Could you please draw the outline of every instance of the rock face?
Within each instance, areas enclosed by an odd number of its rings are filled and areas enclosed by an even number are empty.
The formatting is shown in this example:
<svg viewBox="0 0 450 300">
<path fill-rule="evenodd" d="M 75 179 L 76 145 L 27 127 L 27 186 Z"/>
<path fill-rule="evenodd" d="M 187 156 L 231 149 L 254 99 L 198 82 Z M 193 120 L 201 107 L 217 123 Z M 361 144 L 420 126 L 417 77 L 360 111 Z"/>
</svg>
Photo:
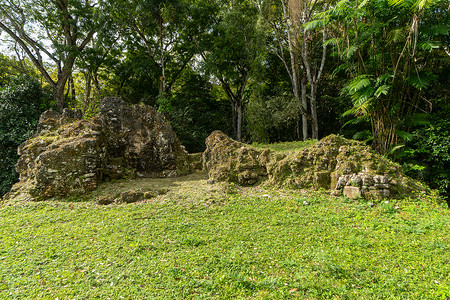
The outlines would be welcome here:
<svg viewBox="0 0 450 300">
<path fill-rule="evenodd" d="M 292 152 L 275 152 L 268 150 L 259 150 L 235 141 L 219 131 L 215 131 L 207 138 L 206 143 L 207 148 L 203 155 L 203 162 L 210 178 L 217 181 L 226 181 L 233 182 L 243 185 L 252 185 L 263 182 L 273 185 L 283 185 L 298 188 L 330 189 L 336 194 L 344 193 L 350 197 L 384 197 L 393 194 L 406 194 L 415 190 L 423 190 L 424 188 L 421 184 L 402 175 L 400 166 L 375 153 L 368 147 L 359 142 L 347 140 L 334 134 L 326 137 L 313 146 Z"/>
<path fill-rule="evenodd" d="M 43 199 L 50 197 L 85 193 L 94 189 L 104 180 L 128 177 L 165 177 L 181 175 L 189 173 L 191 168 L 187 153 L 177 138 L 171 127 L 154 108 L 143 105 L 128 106 L 119 98 L 113 97 L 102 100 L 99 115 L 90 120 L 82 120 L 80 111 L 65 110 L 62 114 L 52 111 L 44 112 L 41 117 L 35 137 L 22 144 L 18 150 L 20 157 L 16 167 L 20 175 L 20 180 L 5 197 L 5 199 L 20 197 Z"/>
</svg>

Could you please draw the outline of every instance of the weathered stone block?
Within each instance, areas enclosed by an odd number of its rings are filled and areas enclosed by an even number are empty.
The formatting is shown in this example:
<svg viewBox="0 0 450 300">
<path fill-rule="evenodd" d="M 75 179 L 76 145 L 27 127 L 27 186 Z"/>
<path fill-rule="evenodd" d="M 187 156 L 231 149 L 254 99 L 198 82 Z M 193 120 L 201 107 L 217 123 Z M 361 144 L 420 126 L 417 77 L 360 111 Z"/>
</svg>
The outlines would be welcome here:
<svg viewBox="0 0 450 300">
<path fill-rule="evenodd" d="M 361 188 L 360 187 L 350 186 L 345 186 L 343 190 L 343 195 L 348 198 L 353 199 L 357 198 L 361 198 L 362 196 Z"/>
</svg>

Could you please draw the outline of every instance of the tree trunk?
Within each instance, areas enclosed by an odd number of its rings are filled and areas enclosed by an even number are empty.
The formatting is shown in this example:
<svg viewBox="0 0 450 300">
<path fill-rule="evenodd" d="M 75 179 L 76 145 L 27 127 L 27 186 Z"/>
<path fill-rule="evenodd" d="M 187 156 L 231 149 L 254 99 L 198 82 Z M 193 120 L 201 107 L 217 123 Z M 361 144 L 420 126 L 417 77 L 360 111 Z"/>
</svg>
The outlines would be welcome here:
<svg viewBox="0 0 450 300">
<path fill-rule="evenodd" d="M 233 130 L 233 136 L 236 140 L 237 138 L 237 110 L 236 103 L 233 101 L 231 104 L 232 108 L 232 112 Z"/>
<path fill-rule="evenodd" d="M 64 95 L 65 85 L 65 81 L 63 84 L 62 80 L 59 80 L 53 88 L 54 100 L 57 105 L 59 112 L 63 113 L 62 112 L 64 108 L 64 99 L 65 99 Z"/>
<path fill-rule="evenodd" d="M 166 86 L 165 67 L 165 60 L 163 34 L 163 22 L 162 17 L 160 17 L 159 24 L 159 36 L 160 42 L 161 62 L 161 70 L 162 74 L 161 79 L 161 83 L 160 96 L 164 97 L 165 99 L 166 95 Z"/>
<path fill-rule="evenodd" d="M 90 102 L 91 89 L 92 85 L 91 86 L 92 79 L 91 72 L 90 74 L 89 70 L 85 76 L 85 86 L 84 105 L 84 112 L 88 111 L 89 110 Z"/>
<path fill-rule="evenodd" d="M 69 78 L 69 80 L 71 96 L 72 105 L 75 105 L 76 101 L 76 94 L 74 82 L 74 80 L 72 74 Z"/>
<path fill-rule="evenodd" d="M 242 136 L 242 102 L 243 101 L 239 100 L 236 105 L 237 107 L 237 121 L 236 136 L 236 140 L 240 142 L 241 142 Z"/>
<path fill-rule="evenodd" d="M 318 128 L 317 106 L 316 99 L 316 89 L 317 85 L 315 84 L 311 84 L 311 89 L 310 93 L 311 97 L 310 102 L 311 100 L 311 120 L 312 134 L 312 138 L 317 140 L 319 139 Z"/>
<path fill-rule="evenodd" d="M 308 104 L 306 94 L 307 91 L 306 80 L 305 74 L 303 74 L 301 82 L 301 99 L 304 112 L 305 110 L 306 112 L 308 108 Z M 302 114 L 302 125 L 303 141 L 306 141 L 308 138 L 308 119 L 306 114 Z"/>
</svg>

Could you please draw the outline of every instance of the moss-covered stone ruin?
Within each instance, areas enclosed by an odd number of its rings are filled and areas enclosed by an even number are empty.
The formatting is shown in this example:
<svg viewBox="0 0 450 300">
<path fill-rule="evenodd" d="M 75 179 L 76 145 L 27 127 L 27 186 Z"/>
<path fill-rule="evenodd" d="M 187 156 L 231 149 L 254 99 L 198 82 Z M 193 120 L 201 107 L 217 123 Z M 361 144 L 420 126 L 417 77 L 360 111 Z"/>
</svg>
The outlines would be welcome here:
<svg viewBox="0 0 450 300">
<path fill-rule="evenodd" d="M 97 188 L 102 182 L 112 179 L 144 177 L 174 177 L 190 173 L 203 167 L 212 181 L 225 181 L 247 186 L 262 184 L 304 189 L 309 188 L 331 190 L 332 194 L 350 197 L 383 198 L 397 195 L 401 196 L 426 189 L 423 185 L 405 176 L 400 166 L 373 152 L 370 148 L 359 142 L 345 139 L 332 134 L 309 147 L 287 152 L 279 152 L 266 149 L 259 149 L 235 141 L 219 131 L 214 132 L 206 139 L 206 151 L 202 154 L 188 154 L 180 143 L 172 128 L 154 108 L 144 105 L 127 105 L 120 98 L 112 97 L 103 99 L 97 116 L 89 120 L 81 119 L 81 111 L 66 110 L 61 114 L 54 111 L 47 111 L 41 117 L 36 135 L 19 147 L 20 158 L 16 166 L 21 179 L 3 199 L 44 199 L 57 196 L 61 197 L 84 194 Z"/>
<path fill-rule="evenodd" d="M 154 108 L 144 105 L 129 106 L 118 97 L 112 97 L 102 100 L 98 116 L 88 120 L 81 119 L 81 112 L 66 110 L 61 114 L 54 111 L 47 111 L 41 116 L 36 135 L 21 145 L 18 150 L 20 158 L 16 166 L 20 180 L 4 198 L 6 199 L 15 198 L 43 199 L 51 197 L 83 194 L 94 189 L 105 180 L 129 177 L 171 177 L 191 173 L 191 162 L 187 153 L 170 126 Z"/>
<path fill-rule="evenodd" d="M 233 182 L 241 185 L 248 186 L 262 183 L 277 186 L 285 186 L 295 188 L 307 188 L 331 190 L 334 195 L 344 195 L 351 198 L 361 197 L 372 198 L 383 198 L 397 195 L 401 196 L 425 189 L 422 184 L 403 175 L 401 166 L 373 152 L 370 148 L 359 142 L 346 139 L 336 135 L 325 137 L 313 146 L 289 152 L 278 152 L 267 149 L 261 150 L 235 141 L 219 131 L 215 131 L 206 140 L 207 149 L 203 154 L 203 164 L 211 180 Z"/>
</svg>

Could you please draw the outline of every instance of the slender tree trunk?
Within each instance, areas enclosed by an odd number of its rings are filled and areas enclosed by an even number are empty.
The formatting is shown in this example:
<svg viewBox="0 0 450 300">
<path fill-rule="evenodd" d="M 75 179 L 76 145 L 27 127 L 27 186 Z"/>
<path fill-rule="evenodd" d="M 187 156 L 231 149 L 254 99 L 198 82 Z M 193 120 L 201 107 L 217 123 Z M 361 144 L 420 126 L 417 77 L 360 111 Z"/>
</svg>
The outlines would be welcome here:
<svg viewBox="0 0 450 300">
<path fill-rule="evenodd" d="M 316 99 L 316 86 L 314 83 L 314 87 L 312 84 L 311 87 L 311 100 L 310 98 L 311 104 L 311 120 L 312 134 L 312 138 L 317 140 L 319 139 L 318 128 L 317 106 Z"/>
<path fill-rule="evenodd" d="M 159 21 L 159 36 L 160 42 L 161 62 L 161 70 L 162 74 L 161 79 L 161 83 L 160 96 L 164 97 L 165 99 L 166 95 L 166 86 L 165 67 L 165 57 L 164 50 L 163 31 L 163 23 L 162 16 Z"/>
<path fill-rule="evenodd" d="M 233 130 L 233 136 L 236 140 L 237 138 L 237 109 L 236 102 L 233 101 L 231 104 L 232 108 L 232 112 Z"/>
<path fill-rule="evenodd" d="M 69 83 L 70 87 L 71 97 L 72 104 L 73 106 L 76 102 L 76 94 L 74 80 L 73 76 L 71 75 L 69 78 Z"/>
<path fill-rule="evenodd" d="M 304 75 L 301 75 L 301 70 L 299 62 L 299 54 L 298 50 L 299 46 L 298 42 L 292 32 L 292 27 L 298 32 L 301 27 L 297 8 L 289 7 L 288 6 L 295 2 L 289 3 L 285 0 L 281 1 L 284 16 L 285 18 L 284 23 L 286 30 L 288 47 L 290 58 L 290 67 L 286 62 L 283 55 L 279 56 L 281 58 L 290 77 L 293 92 L 295 100 L 300 104 L 300 112 L 302 127 L 302 136 L 303 140 L 308 140 L 308 125 L 309 121 L 308 112 L 308 104 L 306 96 L 306 81 Z M 283 51 L 281 45 L 280 43 L 280 50 Z M 300 129 L 298 127 L 297 132 L 299 133 Z M 300 83 L 300 76 L 302 77 Z"/>
<path fill-rule="evenodd" d="M 242 100 L 239 100 L 237 104 L 237 125 L 236 132 L 237 130 L 236 139 L 237 141 L 241 142 L 242 138 Z"/>
<path fill-rule="evenodd" d="M 306 79 L 305 74 L 303 74 L 301 82 L 301 104 L 303 108 L 304 112 L 308 110 L 308 106 L 307 95 L 306 97 L 307 92 Z M 302 125 L 303 141 L 306 141 L 308 138 L 308 119 L 306 114 L 301 114 L 302 120 Z"/>
<path fill-rule="evenodd" d="M 90 104 L 91 86 L 92 88 L 91 82 L 92 84 L 92 77 L 90 72 L 88 71 L 86 75 L 85 76 L 85 86 L 84 105 L 84 112 L 88 111 Z"/>
</svg>

